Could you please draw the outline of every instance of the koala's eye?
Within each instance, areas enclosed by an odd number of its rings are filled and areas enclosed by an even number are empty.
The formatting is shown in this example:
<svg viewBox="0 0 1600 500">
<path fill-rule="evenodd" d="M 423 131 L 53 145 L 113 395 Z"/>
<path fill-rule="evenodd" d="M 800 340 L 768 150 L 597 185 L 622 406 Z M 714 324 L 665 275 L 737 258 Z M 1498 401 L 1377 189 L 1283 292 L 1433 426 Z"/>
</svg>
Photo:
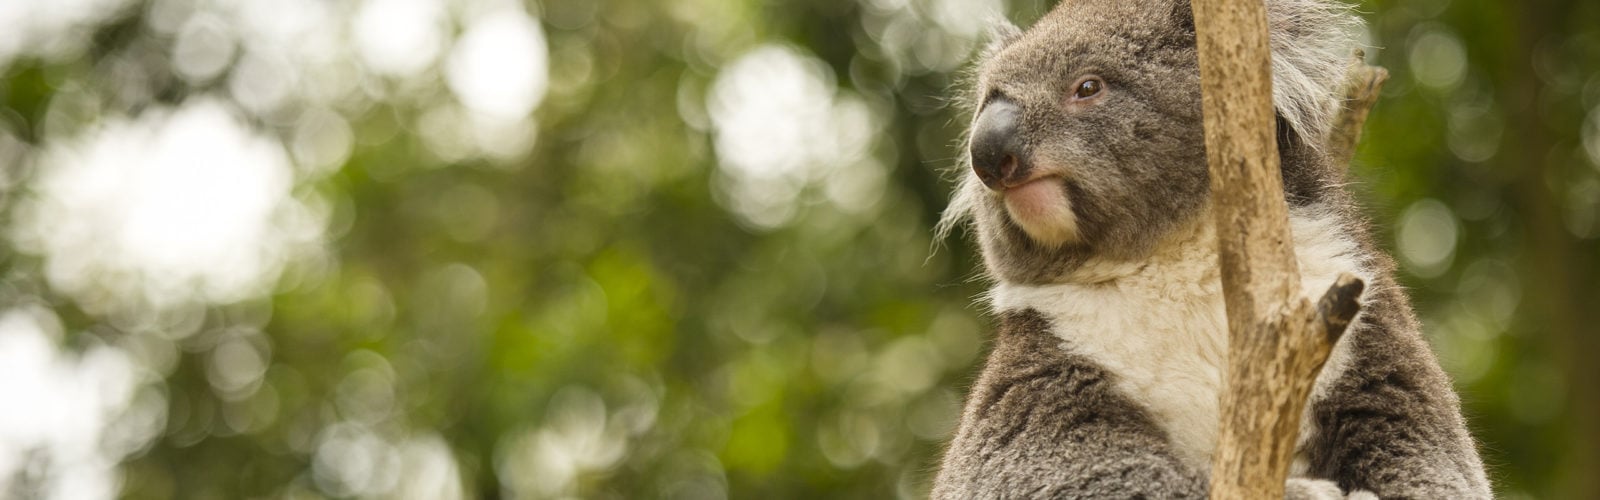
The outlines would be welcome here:
<svg viewBox="0 0 1600 500">
<path fill-rule="evenodd" d="M 1074 99 L 1085 99 L 1093 97 L 1101 93 L 1105 84 L 1099 77 L 1086 77 L 1078 82 L 1075 88 L 1073 95 Z"/>
</svg>

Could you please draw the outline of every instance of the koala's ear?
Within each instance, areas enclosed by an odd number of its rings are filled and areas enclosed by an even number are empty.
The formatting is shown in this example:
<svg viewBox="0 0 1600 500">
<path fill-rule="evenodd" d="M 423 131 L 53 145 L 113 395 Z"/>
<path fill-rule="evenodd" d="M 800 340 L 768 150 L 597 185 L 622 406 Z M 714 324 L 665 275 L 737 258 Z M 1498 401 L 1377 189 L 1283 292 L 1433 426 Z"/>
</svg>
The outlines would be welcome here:
<svg viewBox="0 0 1600 500">
<path fill-rule="evenodd" d="M 1022 36 L 1022 30 L 1007 20 L 1001 19 L 991 24 L 986 35 L 987 41 L 980 54 L 980 60 L 987 61 L 993 58 Z"/>
</svg>

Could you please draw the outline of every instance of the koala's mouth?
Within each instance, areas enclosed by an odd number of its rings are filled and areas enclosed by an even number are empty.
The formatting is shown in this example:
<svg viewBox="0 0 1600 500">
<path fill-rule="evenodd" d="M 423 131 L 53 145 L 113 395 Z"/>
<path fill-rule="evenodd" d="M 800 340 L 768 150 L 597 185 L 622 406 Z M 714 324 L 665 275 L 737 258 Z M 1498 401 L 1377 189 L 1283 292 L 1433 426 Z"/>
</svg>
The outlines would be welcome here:
<svg viewBox="0 0 1600 500">
<path fill-rule="evenodd" d="M 1064 180 L 1056 176 L 1041 176 L 1014 185 L 1008 184 L 1001 190 L 1007 215 L 1033 240 L 1044 245 L 1053 247 L 1078 240 L 1077 219 L 1073 213 Z"/>
<path fill-rule="evenodd" d="M 1009 202 L 1026 203 L 1044 200 L 1057 194 L 1064 196 L 1060 178 L 1052 176 L 1032 179 L 1014 183 L 1007 183 L 1003 189 L 1003 194 Z"/>
</svg>

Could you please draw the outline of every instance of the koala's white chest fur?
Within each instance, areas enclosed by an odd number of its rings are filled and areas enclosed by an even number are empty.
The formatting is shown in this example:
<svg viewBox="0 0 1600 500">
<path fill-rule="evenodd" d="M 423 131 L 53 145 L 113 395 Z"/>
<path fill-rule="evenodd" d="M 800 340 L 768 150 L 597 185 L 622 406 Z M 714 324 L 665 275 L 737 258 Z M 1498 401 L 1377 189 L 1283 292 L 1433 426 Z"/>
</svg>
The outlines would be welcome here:
<svg viewBox="0 0 1600 500">
<path fill-rule="evenodd" d="M 1086 267 L 1080 274 L 1081 282 L 1036 286 L 1001 283 L 991 292 L 995 311 L 1034 309 L 1053 321 L 1053 333 L 1063 340 L 1062 347 L 1091 359 L 1112 374 L 1119 389 L 1136 403 L 1144 405 L 1167 434 L 1178 456 L 1196 468 L 1208 468 L 1217 435 L 1219 397 L 1227 364 L 1228 333 L 1217 263 L 1215 236 L 1208 218 L 1180 236 L 1172 238 L 1143 263 Z M 1300 209 L 1290 219 L 1306 295 L 1316 297 L 1331 284 L 1340 272 L 1350 272 L 1371 282 L 1355 244 L 1339 233 L 1333 216 Z M 1341 372 L 1349 354 L 1342 341 L 1319 378 L 1313 398 Z M 1303 419 L 1302 440 L 1316 431 Z"/>
</svg>

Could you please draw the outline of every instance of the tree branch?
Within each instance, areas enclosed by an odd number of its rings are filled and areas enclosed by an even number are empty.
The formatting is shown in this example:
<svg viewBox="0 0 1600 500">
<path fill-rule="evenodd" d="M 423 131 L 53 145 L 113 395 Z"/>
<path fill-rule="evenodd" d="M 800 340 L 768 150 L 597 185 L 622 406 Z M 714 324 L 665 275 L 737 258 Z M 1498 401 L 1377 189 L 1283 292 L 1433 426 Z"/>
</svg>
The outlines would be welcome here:
<svg viewBox="0 0 1600 500">
<path fill-rule="evenodd" d="M 1318 316 L 1328 337 L 1329 346 L 1336 343 L 1359 311 L 1360 307 L 1359 299 L 1365 288 L 1364 282 L 1354 276 L 1343 272 L 1319 301 L 1317 308 Z"/>
<path fill-rule="evenodd" d="M 1382 67 L 1366 65 L 1364 61 L 1364 52 L 1358 49 L 1354 56 L 1352 66 L 1347 78 L 1344 91 L 1344 103 L 1329 134 L 1328 143 L 1328 151 L 1334 168 L 1348 169 L 1352 162 L 1368 115 L 1379 98 L 1382 86 L 1388 79 L 1388 71 Z"/>
<path fill-rule="evenodd" d="M 1213 457 L 1211 497 L 1221 499 L 1281 499 L 1306 400 L 1337 339 L 1356 314 L 1363 283 L 1346 274 L 1314 305 L 1301 294 L 1297 261 L 1294 254 L 1276 144 L 1267 21 L 1262 0 L 1193 0 L 1201 78 L 1205 136 L 1217 230 L 1222 282 L 1230 335 L 1226 388 L 1222 395 L 1218 445 Z"/>
</svg>

